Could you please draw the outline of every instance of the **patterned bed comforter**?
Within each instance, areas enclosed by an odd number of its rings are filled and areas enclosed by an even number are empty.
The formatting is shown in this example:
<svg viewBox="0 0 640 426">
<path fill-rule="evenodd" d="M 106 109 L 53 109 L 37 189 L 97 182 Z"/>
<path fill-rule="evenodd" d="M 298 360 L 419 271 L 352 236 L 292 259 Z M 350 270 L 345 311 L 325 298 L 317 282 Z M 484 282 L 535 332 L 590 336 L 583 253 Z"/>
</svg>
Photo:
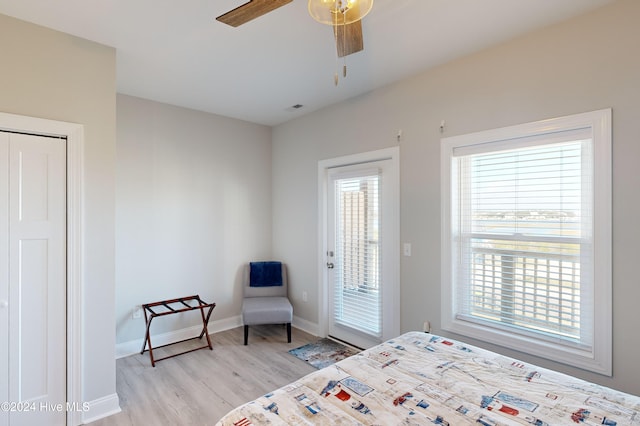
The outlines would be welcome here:
<svg viewBox="0 0 640 426">
<path fill-rule="evenodd" d="M 492 425 L 640 425 L 640 397 L 627 394 L 452 340 L 421 332 L 409 332 L 314 373 L 235 409 L 218 422 L 219 426 L 242 425 L 422 425 L 437 424 L 454 426 L 469 424 Z"/>
</svg>

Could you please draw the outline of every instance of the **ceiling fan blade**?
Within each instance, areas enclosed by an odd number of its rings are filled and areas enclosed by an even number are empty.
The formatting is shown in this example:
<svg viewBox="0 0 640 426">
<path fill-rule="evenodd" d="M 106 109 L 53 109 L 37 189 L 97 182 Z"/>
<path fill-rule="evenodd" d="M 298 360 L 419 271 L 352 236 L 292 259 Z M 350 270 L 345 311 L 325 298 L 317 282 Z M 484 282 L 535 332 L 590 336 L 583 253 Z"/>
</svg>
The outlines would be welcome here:
<svg viewBox="0 0 640 426">
<path fill-rule="evenodd" d="M 343 57 L 360 51 L 364 49 L 363 42 L 363 38 L 361 20 L 349 24 L 334 26 L 334 32 L 335 32 L 338 57 Z"/>
<path fill-rule="evenodd" d="M 294 0 L 252 0 L 216 18 L 219 21 L 234 27 L 237 27 L 247 22 L 259 17 L 280 7 L 292 2 Z"/>
</svg>

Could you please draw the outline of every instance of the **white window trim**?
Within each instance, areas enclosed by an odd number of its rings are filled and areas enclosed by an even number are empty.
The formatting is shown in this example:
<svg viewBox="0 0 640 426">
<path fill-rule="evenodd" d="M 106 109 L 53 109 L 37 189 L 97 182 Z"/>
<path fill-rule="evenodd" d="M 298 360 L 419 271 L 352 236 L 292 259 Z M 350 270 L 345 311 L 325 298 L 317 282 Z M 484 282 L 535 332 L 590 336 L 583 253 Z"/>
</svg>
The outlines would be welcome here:
<svg viewBox="0 0 640 426">
<path fill-rule="evenodd" d="M 441 140 L 441 218 L 442 222 L 441 235 L 441 318 L 443 330 L 470 337 L 605 375 L 612 376 L 612 208 L 611 170 L 612 113 L 611 109 L 590 112 L 447 138 Z M 455 147 L 468 146 L 561 131 L 591 127 L 593 133 L 594 181 L 594 272 L 594 313 L 593 348 L 587 350 L 554 344 L 543 340 L 537 340 L 458 319 L 454 307 L 455 296 L 452 281 L 452 232 L 451 161 Z"/>
</svg>

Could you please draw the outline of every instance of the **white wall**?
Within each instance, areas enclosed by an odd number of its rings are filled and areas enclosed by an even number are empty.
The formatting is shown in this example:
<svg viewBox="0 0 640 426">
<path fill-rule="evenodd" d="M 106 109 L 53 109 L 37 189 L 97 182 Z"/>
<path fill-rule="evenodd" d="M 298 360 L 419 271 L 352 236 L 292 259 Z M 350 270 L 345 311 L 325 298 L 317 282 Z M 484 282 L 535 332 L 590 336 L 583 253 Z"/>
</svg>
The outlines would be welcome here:
<svg viewBox="0 0 640 426">
<path fill-rule="evenodd" d="M 82 351 L 83 363 L 82 381 L 83 393 L 81 402 L 92 402 L 115 395 L 114 326 L 114 264 L 115 124 L 115 49 L 0 15 L 0 51 L 2 55 L 0 70 L 0 111 L 15 114 L 83 124 L 85 129 L 84 176 L 84 232 L 85 258 L 82 294 L 83 316 Z"/>
<path fill-rule="evenodd" d="M 640 370 L 637 366 L 637 354 L 640 350 L 640 310 L 637 305 L 640 295 L 636 265 L 640 256 L 640 200 L 638 196 L 640 147 L 637 122 L 640 115 L 640 57 L 638 53 L 640 3 L 636 0 L 620 0 L 610 6 L 425 72 L 410 79 L 278 126 L 273 130 L 273 204 L 274 256 L 288 259 L 295 315 L 311 323 L 318 323 L 317 218 L 317 164 L 319 160 L 396 145 L 397 130 L 402 128 L 401 155 L 401 241 L 413 243 L 412 257 L 401 257 L 401 326 L 403 331 L 421 329 L 424 320 L 430 320 L 436 333 L 440 333 L 440 138 L 482 130 L 605 108 L 613 107 L 614 137 L 613 147 L 614 287 L 613 377 L 609 378 L 476 342 L 480 345 L 629 392 L 640 395 Z M 446 131 L 441 135 L 439 128 L 442 119 L 446 120 Z M 308 291 L 309 303 L 302 302 L 302 291 Z"/>
<path fill-rule="evenodd" d="M 132 319 L 132 311 L 136 305 L 167 299 L 198 294 L 206 301 L 216 303 L 211 322 L 240 315 L 241 293 L 240 266 L 251 260 L 271 258 L 271 131 L 269 127 L 118 94 L 117 100 L 116 284 L 116 318 L 117 340 L 119 344 L 142 339 L 145 331 L 143 319 Z M 187 314 L 158 318 L 152 324 L 152 334 L 158 334 L 178 330 L 198 323 L 197 311 Z"/>
</svg>

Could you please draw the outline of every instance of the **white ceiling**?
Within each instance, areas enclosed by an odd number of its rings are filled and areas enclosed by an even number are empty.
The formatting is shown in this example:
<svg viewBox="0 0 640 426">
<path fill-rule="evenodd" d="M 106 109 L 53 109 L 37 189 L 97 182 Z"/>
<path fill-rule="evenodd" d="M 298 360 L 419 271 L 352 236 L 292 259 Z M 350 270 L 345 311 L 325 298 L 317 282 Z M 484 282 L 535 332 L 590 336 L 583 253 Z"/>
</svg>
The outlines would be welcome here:
<svg viewBox="0 0 640 426">
<path fill-rule="evenodd" d="M 337 63 L 332 29 L 314 21 L 307 13 L 307 0 L 297 0 L 262 17 L 236 28 L 217 22 L 215 17 L 242 4 L 247 0 L 0 0 L 0 13 L 15 17 L 114 47 L 117 51 L 117 91 L 122 93 L 267 125 L 275 125 L 304 114 L 399 80 L 434 66 L 607 4 L 614 0 L 375 0 L 372 12 L 363 20 L 364 51 L 347 57 L 348 76 L 334 87 L 334 73 L 341 63 Z M 302 103 L 303 108 L 295 110 L 290 107 Z"/>
</svg>

